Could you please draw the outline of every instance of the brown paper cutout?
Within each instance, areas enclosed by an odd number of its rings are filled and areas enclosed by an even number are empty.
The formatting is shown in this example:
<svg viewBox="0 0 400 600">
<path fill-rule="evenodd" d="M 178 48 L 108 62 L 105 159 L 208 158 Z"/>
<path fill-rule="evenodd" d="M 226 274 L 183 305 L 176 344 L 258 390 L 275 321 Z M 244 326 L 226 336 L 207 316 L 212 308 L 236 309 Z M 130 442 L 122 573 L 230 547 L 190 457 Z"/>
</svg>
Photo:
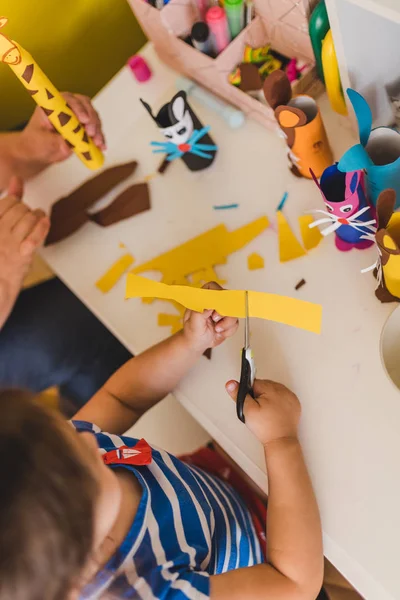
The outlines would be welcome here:
<svg viewBox="0 0 400 600">
<path fill-rule="evenodd" d="M 119 183 L 123 181 L 133 174 L 137 167 L 137 161 L 132 162 L 110 168 L 91 178 L 67 196 L 58 200 L 52 207 L 50 215 L 51 227 L 45 243 L 45 246 L 59 242 L 75 232 L 85 223 L 90 219 L 86 212 L 94 203 L 114 188 Z"/>
<path fill-rule="evenodd" d="M 130 186 L 114 199 L 112 203 L 102 210 L 96 213 L 89 215 L 89 219 L 101 226 L 106 227 L 150 209 L 151 205 L 150 202 L 149 189 L 147 183 L 141 183 Z"/>
<path fill-rule="evenodd" d="M 289 103 L 292 97 L 292 90 L 290 82 L 286 74 L 280 70 L 276 70 L 269 75 L 264 82 L 263 89 L 264 95 L 268 103 L 274 111 L 279 105 L 285 105 Z"/>
<path fill-rule="evenodd" d="M 263 81 L 259 72 L 258 68 L 255 64 L 249 63 L 240 63 L 241 82 L 238 88 L 245 92 L 251 92 L 261 90 L 263 86 Z"/>
</svg>

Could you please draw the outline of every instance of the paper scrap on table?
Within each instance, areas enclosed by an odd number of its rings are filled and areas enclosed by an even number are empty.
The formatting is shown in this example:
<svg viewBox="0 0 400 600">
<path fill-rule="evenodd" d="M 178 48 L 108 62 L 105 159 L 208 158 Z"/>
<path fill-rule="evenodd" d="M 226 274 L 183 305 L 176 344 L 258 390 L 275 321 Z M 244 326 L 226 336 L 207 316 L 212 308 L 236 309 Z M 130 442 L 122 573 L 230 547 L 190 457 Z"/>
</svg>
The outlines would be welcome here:
<svg viewBox="0 0 400 600">
<path fill-rule="evenodd" d="M 140 274 L 150 271 L 159 271 L 163 274 L 162 282 L 167 283 L 176 283 L 191 274 L 213 267 L 217 264 L 225 264 L 227 256 L 243 247 L 269 227 L 268 217 L 264 216 L 233 231 L 229 232 L 224 224 L 219 225 L 192 239 L 134 268 L 133 273 Z"/>
<path fill-rule="evenodd" d="M 151 280 L 129 273 L 127 277 L 126 298 L 141 298 L 148 297 L 161 299 L 174 300 L 189 309 L 200 312 L 211 307 L 222 315 L 241 318 L 245 318 L 245 290 L 213 290 L 194 288 L 187 286 L 180 286 L 168 285 Z M 268 293 L 249 291 L 248 296 L 249 313 L 250 317 L 255 317 L 269 320 L 285 324 L 312 332 L 317 333 L 321 332 L 322 306 L 301 300 Z"/>
<path fill-rule="evenodd" d="M 176 315 L 165 313 L 158 313 L 158 326 L 171 326 L 171 335 L 175 334 L 182 329 L 183 325 L 182 318 L 180 315 Z"/>
<path fill-rule="evenodd" d="M 280 262 L 286 262 L 305 255 L 306 253 L 304 249 L 296 237 L 285 217 L 281 211 L 277 211 L 278 236 L 279 240 L 279 252 Z"/>
<path fill-rule="evenodd" d="M 109 292 L 132 264 L 135 260 L 131 254 L 125 254 L 113 264 L 111 268 L 96 282 L 96 286 L 101 292 L 105 293 Z"/>
<path fill-rule="evenodd" d="M 264 260 L 262 256 L 257 253 L 253 253 L 249 255 L 247 260 L 248 264 L 248 269 L 250 270 L 254 270 L 263 269 L 264 267 Z"/>
<path fill-rule="evenodd" d="M 302 215 L 298 217 L 299 223 L 302 240 L 305 249 L 310 250 L 316 247 L 322 241 L 323 237 L 318 227 L 314 227 L 310 230 L 310 226 L 314 221 L 313 215 Z"/>
</svg>

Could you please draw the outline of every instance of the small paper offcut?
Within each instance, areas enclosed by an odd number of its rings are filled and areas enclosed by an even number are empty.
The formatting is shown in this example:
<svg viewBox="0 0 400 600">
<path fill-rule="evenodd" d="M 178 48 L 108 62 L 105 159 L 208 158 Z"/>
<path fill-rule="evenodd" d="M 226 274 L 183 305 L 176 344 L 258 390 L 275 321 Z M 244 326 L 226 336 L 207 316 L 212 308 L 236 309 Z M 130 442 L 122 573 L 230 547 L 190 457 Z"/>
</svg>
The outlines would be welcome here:
<svg viewBox="0 0 400 600">
<path fill-rule="evenodd" d="M 279 238 L 279 252 L 280 262 L 286 262 L 305 255 L 306 253 L 291 228 L 285 217 L 281 211 L 277 211 L 278 236 Z"/>
<path fill-rule="evenodd" d="M 127 277 L 126 298 L 142 298 L 147 297 L 174 300 L 189 309 L 200 312 L 211 307 L 221 315 L 241 318 L 245 318 L 245 290 L 212 290 L 163 284 L 129 273 Z M 248 291 L 249 317 L 261 318 L 285 324 L 315 333 L 321 333 L 322 306 L 301 300 L 262 292 Z"/>
<path fill-rule="evenodd" d="M 298 220 L 299 220 L 300 231 L 304 247 L 306 250 L 310 250 L 316 247 L 322 241 L 323 237 L 320 231 L 317 227 L 310 229 L 310 225 L 315 221 L 312 215 L 301 215 Z"/>
<path fill-rule="evenodd" d="M 116 261 L 108 271 L 96 282 L 96 286 L 101 292 L 105 293 L 109 292 L 132 264 L 135 260 L 131 254 L 124 254 L 120 259 Z"/>
<path fill-rule="evenodd" d="M 264 260 L 262 256 L 257 253 L 253 253 L 249 255 L 247 260 L 248 264 L 248 269 L 250 270 L 254 270 L 263 269 L 264 267 Z"/>
</svg>

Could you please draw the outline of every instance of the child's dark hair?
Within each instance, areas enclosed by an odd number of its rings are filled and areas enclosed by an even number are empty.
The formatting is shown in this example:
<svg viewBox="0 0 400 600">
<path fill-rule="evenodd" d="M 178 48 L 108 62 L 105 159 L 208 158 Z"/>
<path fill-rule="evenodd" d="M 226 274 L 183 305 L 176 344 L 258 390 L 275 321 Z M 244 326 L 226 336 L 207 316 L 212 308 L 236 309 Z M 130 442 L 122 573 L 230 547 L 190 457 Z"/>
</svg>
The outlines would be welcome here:
<svg viewBox="0 0 400 600">
<path fill-rule="evenodd" d="M 92 547 L 94 523 L 94 501 L 97 490 L 96 483 L 91 473 L 80 462 L 76 452 L 58 425 L 54 414 L 35 403 L 33 395 L 26 392 L 12 390 L 0 392 L 0 600 L 65 600 L 75 584 L 79 584 L 79 577 L 90 555 Z"/>
</svg>

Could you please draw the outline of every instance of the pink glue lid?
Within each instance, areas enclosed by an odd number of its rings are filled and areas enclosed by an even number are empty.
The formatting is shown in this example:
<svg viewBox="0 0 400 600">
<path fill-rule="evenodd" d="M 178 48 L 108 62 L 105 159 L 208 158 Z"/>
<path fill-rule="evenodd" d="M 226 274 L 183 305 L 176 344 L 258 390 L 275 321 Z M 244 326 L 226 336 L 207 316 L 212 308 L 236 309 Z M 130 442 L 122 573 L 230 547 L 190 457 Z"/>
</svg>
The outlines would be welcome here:
<svg viewBox="0 0 400 600">
<path fill-rule="evenodd" d="M 146 82 L 152 77 L 152 73 L 147 63 L 143 57 L 139 55 L 134 55 L 129 59 L 127 63 L 135 77 L 137 81 L 142 82 Z"/>
</svg>

